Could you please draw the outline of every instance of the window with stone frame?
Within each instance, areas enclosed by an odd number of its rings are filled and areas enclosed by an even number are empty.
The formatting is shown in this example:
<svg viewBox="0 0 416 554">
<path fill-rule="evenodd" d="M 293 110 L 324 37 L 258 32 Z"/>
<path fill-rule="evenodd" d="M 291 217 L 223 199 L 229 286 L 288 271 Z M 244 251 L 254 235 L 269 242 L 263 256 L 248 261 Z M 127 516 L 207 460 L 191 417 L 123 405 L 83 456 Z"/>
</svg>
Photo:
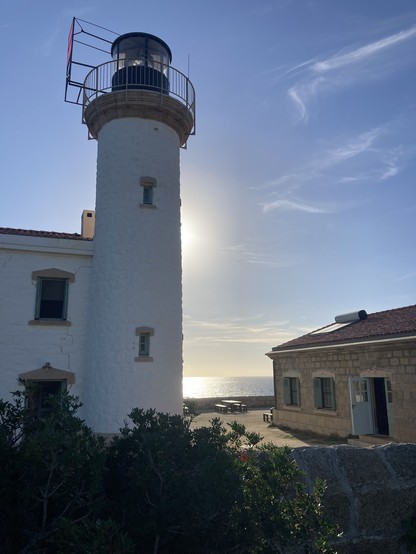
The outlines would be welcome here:
<svg viewBox="0 0 416 554">
<path fill-rule="evenodd" d="M 300 382 L 299 378 L 295 377 L 284 377 L 283 382 L 283 390 L 284 404 L 291 406 L 300 406 Z"/>
<path fill-rule="evenodd" d="M 148 208 L 155 208 L 154 199 L 154 189 L 158 183 L 155 178 L 149 176 L 145 176 L 140 178 L 140 185 L 142 188 L 142 201 L 139 207 Z"/>
<path fill-rule="evenodd" d="M 35 319 L 59 319 L 66 320 L 67 316 L 68 282 L 68 279 L 63 279 L 43 278 L 39 277 L 38 280 Z"/>
<path fill-rule="evenodd" d="M 36 294 L 34 319 L 28 322 L 30 324 L 56 324 L 71 325 L 67 320 L 68 299 L 70 283 L 75 282 L 75 274 L 55 268 L 32 271 L 32 280 L 36 286 Z"/>
<path fill-rule="evenodd" d="M 67 381 L 63 380 L 51 381 L 43 380 L 45 381 L 33 381 L 28 384 L 26 397 L 27 407 L 33 414 L 37 418 L 42 419 L 47 417 L 51 412 L 55 402 L 59 400 L 60 395 L 66 390 Z"/>
<path fill-rule="evenodd" d="M 317 377 L 313 379 L 314 400 L 314 404 L 316 409 L 332 410 L 336 409 L 335 382 L 333 378 L 327 377 Z"/>
<path fill-rule="evenodd" d="M 136 329 L 136 335 L 138 338 L 138 355 L 134 360 L 138 362 L 145 361 L 153 361 L 153 359 L 150 354 L 151 354 L 151 338 L 154 334 L 154 329 L 150 327 L 140 327 Z"/>
</svg>

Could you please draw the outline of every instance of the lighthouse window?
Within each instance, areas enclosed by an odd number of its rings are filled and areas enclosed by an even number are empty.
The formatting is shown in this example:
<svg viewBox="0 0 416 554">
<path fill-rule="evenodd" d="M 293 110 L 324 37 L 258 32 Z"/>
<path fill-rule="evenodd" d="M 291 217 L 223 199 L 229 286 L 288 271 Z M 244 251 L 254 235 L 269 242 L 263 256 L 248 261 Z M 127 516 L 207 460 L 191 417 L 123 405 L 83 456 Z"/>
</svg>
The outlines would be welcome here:
<svg viewBox="0 0 416 554">
<path fill-rule="evenodd" d="M 144 361 L 153 361 L 153 359 L 150 355 L 150 348 L 151 338 L 154 333 L 154 329 L 149 327 L 140 327 L 136 329 L 136 335 L 138 338 L 138 357 L 135 358 L 135 361 L 141 362 Z"/>
<path fill-rule="evenodd" d="M 153 187 L 151 186 L 145 186 L 147 185 L 143 186 L 143 204 L 149 205 L 153 204 Z"/>
<path fill-rule="evenodd" d="M 142 356 L 148 356 L 150 352 L 150 335 L 147 333 L 142 333 L 140 334 L 139 343 L 139 355 Z"/>
<path fill-rule="evenodd" d="M 157 183 L 155 178 L 148 176 L 140 178 L 140 185 L 142 188 L 142 198 L 141 202 L 140 207 L 149 208 L 155 208 L 154 199 L 154 189 Z"/>
</svg>

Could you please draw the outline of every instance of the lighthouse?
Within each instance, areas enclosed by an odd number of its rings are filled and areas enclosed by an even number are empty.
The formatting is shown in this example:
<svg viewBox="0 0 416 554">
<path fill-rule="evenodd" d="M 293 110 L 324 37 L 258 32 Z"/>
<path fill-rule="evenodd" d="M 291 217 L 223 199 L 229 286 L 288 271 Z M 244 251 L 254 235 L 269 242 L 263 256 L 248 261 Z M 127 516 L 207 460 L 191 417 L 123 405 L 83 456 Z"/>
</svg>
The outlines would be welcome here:
<svg viewBox="0 0 416 554">
<path fill-rule="evenodd" d="M 187 77 L 171 65 L 172 57 L 170 49 L 164 41 L 151 34 L 136 32 L 119 36 L 111 45 L 111 60 L 92 69 L 86 77 L 82 88 L 83 122 L 87 125 L 90 137 L 97 140 L 96 205 L 92 263 L 88 309 L 88 318 L 82 400 L 86 421 L 97 433 L 117 433 L 134 407 L 178 414 L 182 412 L 182 290 L 181 277 L 180 150 L 194 130 L 195 98 L 193 86 Z"/>
</svg>

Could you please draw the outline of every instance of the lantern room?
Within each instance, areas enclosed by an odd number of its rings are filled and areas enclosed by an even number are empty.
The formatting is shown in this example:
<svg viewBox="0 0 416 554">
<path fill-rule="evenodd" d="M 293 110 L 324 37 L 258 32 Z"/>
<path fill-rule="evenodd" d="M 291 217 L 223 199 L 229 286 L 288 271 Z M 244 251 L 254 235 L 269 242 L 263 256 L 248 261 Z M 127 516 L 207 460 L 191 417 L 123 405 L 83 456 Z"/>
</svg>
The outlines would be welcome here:
<svg viewBox="0 0 416 554">
<path fill-rule="evenodd" d="M 172 55 L 170 49 L 165 42 L 153 35 L 137 32 L 122 35 L 115 40 L 112 45 L 111 52 L 115 67 L 115 71 L 112 80 L 112 90 L 115 91 L 125 89 L 136 89 L 157 90 L 167 93 L 169 90 L 168 69 L 172 59 Z"/>
</svg>

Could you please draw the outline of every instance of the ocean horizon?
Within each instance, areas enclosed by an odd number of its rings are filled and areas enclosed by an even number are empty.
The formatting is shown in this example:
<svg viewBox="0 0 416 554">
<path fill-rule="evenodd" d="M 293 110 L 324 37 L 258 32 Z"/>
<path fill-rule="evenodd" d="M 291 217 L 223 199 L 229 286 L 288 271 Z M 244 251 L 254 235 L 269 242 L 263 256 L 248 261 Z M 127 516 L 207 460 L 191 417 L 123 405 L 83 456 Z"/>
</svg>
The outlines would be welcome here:
<svg viewBox="0 0 416 554">
<path fill-rule="evenodd" d="M 183 398 L 207 398 L 249 396 L 274 396 L 273 377 L 270 376 L 214 377 L 199 377 L 194 376 L 190 377 L 183 377 Z"/>
</svg>

